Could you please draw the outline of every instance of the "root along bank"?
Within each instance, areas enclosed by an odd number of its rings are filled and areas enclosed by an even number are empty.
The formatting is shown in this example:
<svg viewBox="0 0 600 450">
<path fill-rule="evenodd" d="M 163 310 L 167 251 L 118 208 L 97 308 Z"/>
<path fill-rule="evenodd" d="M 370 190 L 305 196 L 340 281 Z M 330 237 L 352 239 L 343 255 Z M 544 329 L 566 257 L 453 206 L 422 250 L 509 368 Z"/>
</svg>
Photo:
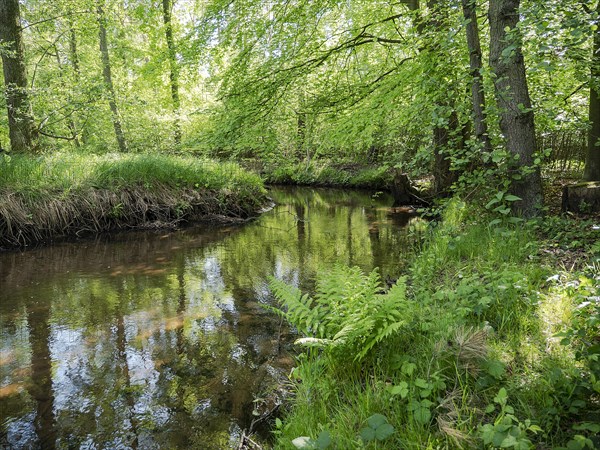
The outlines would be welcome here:
<svg viewBox="0 0 600 450">
<path fill-rule="evenodd" d="M 255 216 L 268 200 L 260 178 L 233 164 L 183 157 L 145 154 L 139 155 L 112 155 L 96 156 L 62 153 L 35 158 L 20 156 L 0 161 L 0 249 L 22 247 L 66 236 L 77 236 L 87 233 L 97 233 L 119 229 L 175 227 L 185 223 L 204 221 L 222 222 L 241 221 Z"/>
</svg>

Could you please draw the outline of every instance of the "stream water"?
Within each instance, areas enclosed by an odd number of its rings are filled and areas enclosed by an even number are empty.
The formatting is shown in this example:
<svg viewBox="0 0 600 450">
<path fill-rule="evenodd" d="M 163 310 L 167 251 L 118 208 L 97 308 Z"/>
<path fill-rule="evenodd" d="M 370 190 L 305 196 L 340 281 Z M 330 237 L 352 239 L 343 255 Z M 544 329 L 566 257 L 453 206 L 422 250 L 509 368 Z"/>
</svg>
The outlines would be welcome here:
<svg viewBox="0 0 600 450">
<path fill-rule="evenodd" d="M 252 422 L 256 396 L 268 397 L 268 391 L 287 375 L 293 364 L 293 332 L 262 306 L 276 304 L 268 288 L 268 277 L 275 276 L 310 291 L 316 273 L 335 263 L 358 265 L 367 271 L 380 266 L 383 278 L 396 277 L 404 262 L 412 231 L 420 227 L 419 220 L 391 210 L 392 200 L 386 196 L 353 191 L 276 188 L 270 193 L 278 205 L 255 221 L 240 226 L 198 227 L 177 231 L 117 233 L 79 242 L 66 242 L 28 251 L 0 254 L 0 448 L 172 449 L 177 448 L 217 449 L 235 447 L 242 433 Z"/>
</svg>

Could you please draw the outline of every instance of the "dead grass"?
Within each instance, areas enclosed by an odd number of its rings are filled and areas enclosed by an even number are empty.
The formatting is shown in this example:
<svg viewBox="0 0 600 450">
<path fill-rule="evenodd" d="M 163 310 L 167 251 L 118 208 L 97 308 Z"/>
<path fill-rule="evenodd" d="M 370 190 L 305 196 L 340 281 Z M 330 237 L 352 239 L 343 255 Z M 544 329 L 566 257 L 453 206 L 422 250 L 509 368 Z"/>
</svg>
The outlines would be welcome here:
<svg viewBox="0 0 600 450">
<path fill-rule="evenodd" d="M 259 191 L 249 198 L 226 190 L 217 191 L 204 189 L 178 188 L 155 184 L 151 190 L 140 186 L 133 186 L 115 191 L 90 187 L 66 191 L 51 191 L 40 193 L 33 197 L 21 192 L 16 192 L 5 189 L 0 191 L 0 247 L 7 248 L 23 247 L 65 236 L 79 236 L 83 234 L 94 234 L 112 230 L 166 227 L 173 228 L 185 223 L 205 221 L 220 222 L 239 222 L 256 215 L 266 201 L 266 196 Z"/>
</svg>

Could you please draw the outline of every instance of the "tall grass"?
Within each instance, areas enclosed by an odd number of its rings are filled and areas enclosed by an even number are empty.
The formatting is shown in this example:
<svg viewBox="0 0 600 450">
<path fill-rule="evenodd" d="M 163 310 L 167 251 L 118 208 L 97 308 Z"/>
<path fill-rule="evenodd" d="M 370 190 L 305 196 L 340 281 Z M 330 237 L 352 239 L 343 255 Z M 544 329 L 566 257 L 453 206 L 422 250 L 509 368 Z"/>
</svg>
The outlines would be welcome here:
<svg viewBox="0 0 600 450">
<path fill-rule="evenodd" d="M 63 235 L 105 231 L 116 228 L 169 225 L 173 226 L 187 221 L 207 219 L 241 219 L 254 215 L 266 203 L 266 194 L 260 178 L 231 163 L 220 163 L 203 159 L 155 154 L 122 155 L 118 154 L 94 155 L 63 152 L 35 157 L 20 155 L 0 160 L 0 247 L 21 246 Z"/>
<path fill-rule="evenodd" d="M 368 358 L 356 360 L 360 350 L 355 343 L 332 354 L 325 349 L 311 348 L 300 356 L 294 373 L 295 395 L 290 408 L 274 431 L 277 437 L 275 448 L 295 449 L 294 440 L 301 435 L 311 439 L 315 449 L 318 435 L 326 431 L 332 440 L 331 448 L 428 449 L 456 448 L 594 448 L 599 445 L 600 419 L 600 321 L 600 274 L 591 266 L 588 273 L 570 273 L 560 269 L 560 262 L 546 257 L 545 245 L 534 232 L 534 226 L 488 227 L 478 210 L 453 200 L 447 207 L 443 221 L 431 230 L 420 253 L 414 256 L 407 274 L 407 301 L 401 303 L 395 315 L 408 320 L 398 331 L 371 349 Z M 361 434 L 374 414 L 382 414 L 395 430 L 392 435 L 369 441 Z M 375 295 L 364 308 L 380 308 L 380 297 Z M 362 342 L 365 346 L 373 336 L 365 336 Z M 316 311 L 307 313 L 307 317 L 319 317 Z"/>
</svg>

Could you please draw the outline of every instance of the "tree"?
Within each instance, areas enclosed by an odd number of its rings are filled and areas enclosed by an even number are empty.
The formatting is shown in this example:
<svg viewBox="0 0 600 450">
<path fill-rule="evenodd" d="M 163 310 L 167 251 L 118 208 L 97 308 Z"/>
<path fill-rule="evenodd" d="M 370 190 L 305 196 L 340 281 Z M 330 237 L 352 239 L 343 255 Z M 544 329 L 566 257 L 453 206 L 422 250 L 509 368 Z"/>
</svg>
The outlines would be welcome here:
<svg viewBox="0 0 600 450">
<path fill-rule="evenodd" d="M 103 6 L 103 0 L 98 0 L 96 6 L 99 29 L 99 42 L 102 61 L 103 77 L 108 100 L 112 115 L 114 129 L 119 148 L 121 152 L 127 152 L 127 146 L 121 123 L 112 77 L 111 65 L 109 56 L 107 35 L 106 28 L 106 18 Z"/>
<path fill-rule="evenodd" d="M 34 118 L 27 87 L 27 75 L 25 61 L 20 12 L 18 0 L 1 0 L 0 5 L 0 51 L 2 58 L 7 104 L 10 141 L 12 151 L 21 152 L 37 150 L 38 145 L 38 133 Z"/>
<path fill-rule="evenodd" d="M 507 174 L 512 177 L 512 191 L 520 200 L 513 203 L 514 212 L 528 218 L 539 215 L 543 200 L 540 169 L 534 162 L 534 153 L 536 149 L 536 141 L 533 110 L 531 104 L 527 83 L 524 59 L 521 49 L 521 36 L 518 28 L 520 0 L 490 0 L 489 9 L 490 37 L 490 64 L 494 77 L 495 96 L 500 112 L 500 128 L 505 140 L 506 148 L 511 156 L 518 160 L 519 173 Z"/>
<path fill-rule="evenodd" d="M 462 6 L 464 18 L 466 22 L 465 29 L 470 62 L 471 80 L 471 89 L 474 129 L 475 135 L 481 146 L 484 151 L 489 152 L 492 150 L 488 130 L 485 109 L 486 104 L 481 72 L 482 68 L 482 53 L 479 35 L 476 10 L 476 4 L 475 0 L 462 0 Z"/>
<path fill-rule="evenodd" d="M 179 86 L 179 73 L 176 55 L 176 51 L 173 33 L 172 16 L 172 0 L 162 0 L 164 27 L 165 25 L 165 35 L 167 43 L 170 74 L 170 84 L 173 107 L 173 111 L 175 116 L 174 121 L 174 137 L 175 145 L 178 146 L 181 144 L 180 107 Z"/>
<path fill-rule="evenodd" d="M 588 139 L 586 159 L 585 164 L 584 179 L 588 181 L 600 181 L 600 2 L 598 0 L 595 13 L 595 22 L 592 28 L 593 32 L 593 45 L 591 62 L 589 112 L 589 120 L 591 125 L 588 134 Z"/>
</svg>

